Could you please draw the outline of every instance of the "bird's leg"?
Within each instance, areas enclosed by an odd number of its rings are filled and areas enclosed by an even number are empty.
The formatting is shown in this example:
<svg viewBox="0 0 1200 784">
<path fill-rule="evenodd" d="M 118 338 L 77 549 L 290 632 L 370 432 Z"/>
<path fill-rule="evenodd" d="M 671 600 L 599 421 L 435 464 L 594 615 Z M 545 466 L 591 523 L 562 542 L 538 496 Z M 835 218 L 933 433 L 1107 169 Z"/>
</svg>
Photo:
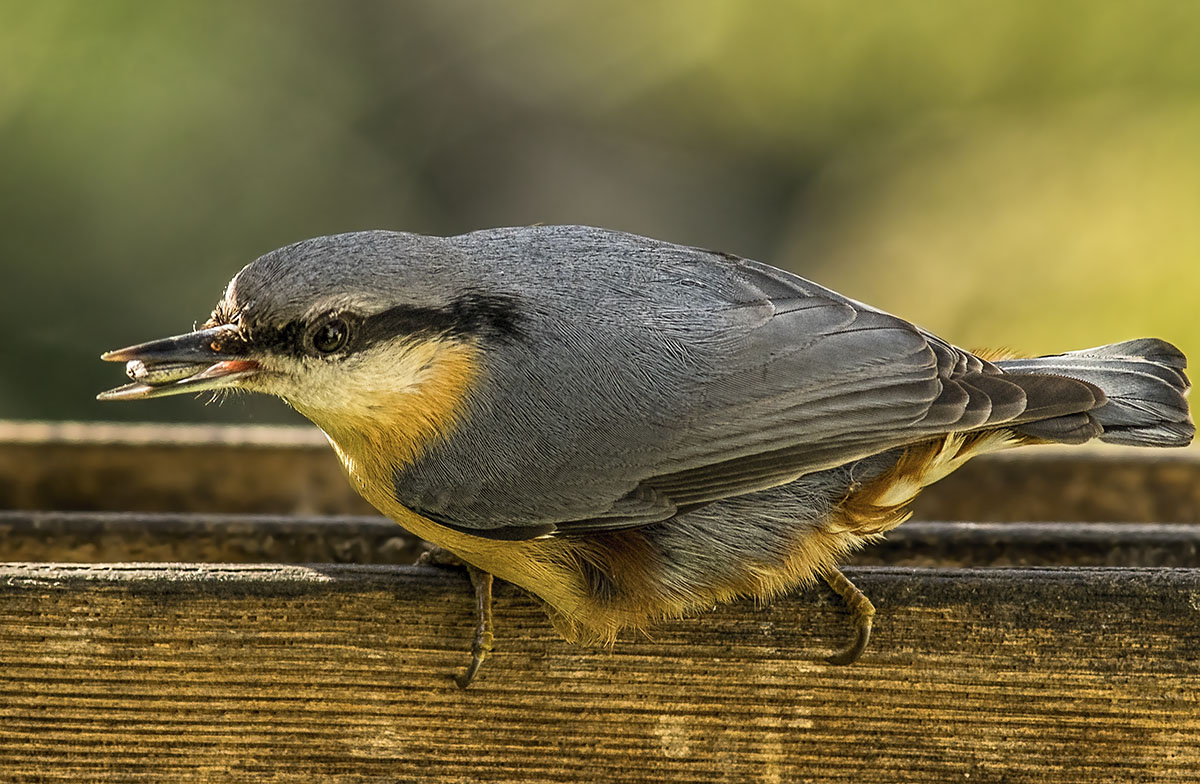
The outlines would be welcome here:
<svg viewBox="0 0 1200 784">
<path fill-rule="evenodd" d="M 476 596 L 477 625 L 471 648 L 471 661 L 465 671 L 454 678 L 458 686 L 465 689 L 474 679 L 481 665 L 493 649 L 494 640 L 492 610 L 492 596 L 493 574 L 468 564 L 467 568 Z"/>
<path fill-rule="evenodd" d="M 417 563 L 442 566 L 466 566 L 475 593 L 476 603 L 477 623 L 471 649 L 471 661 L 463 673 L 455 676 L 455 681 L 458 686 L 465 689 L 475 678 L 483 662 L 493 650 L 494 639 L 492 609 L 492 595 L 493 575 L 463 561 L 450 551 L 435 545 L 418 558 Z"/>
<path fill-rule="evenodd" d="M 832 567 L 819 574 L 829 587 L 842 598 L 850 612 L 856 634 L 855 638 L 848 647 L 826 658 L 827 662 L 837 665 L 847 665 L 856 661 L 865 649 L 869 641 L 875 609 L 871 602 L 839 569 Z"/>
</svg>

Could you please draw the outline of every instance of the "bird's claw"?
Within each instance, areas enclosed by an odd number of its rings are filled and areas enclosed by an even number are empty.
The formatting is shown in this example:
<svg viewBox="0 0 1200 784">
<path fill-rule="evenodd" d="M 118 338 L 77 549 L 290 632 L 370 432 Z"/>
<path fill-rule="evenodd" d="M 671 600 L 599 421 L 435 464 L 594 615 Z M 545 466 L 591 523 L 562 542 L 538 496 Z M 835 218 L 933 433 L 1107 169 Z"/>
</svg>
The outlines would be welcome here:
<svg viewBox="0 0 1200 784">
<path fill-rule="evenodd" d="M 475 592 L 477 623 L 471 647 L 471 660 L 465 670 L 453 677 L 458 687 L 464 689 L 471 684 L 477 675 L 482 664 L 494 649 L 494 639 L 492 609 L 492 595 L 493 575 L 467 563 L 450 551 L 438 546 L 433 545 L 418 557 L 416 564 L 449 567 L 466 567 Z"/>
<path fill-rule="evenodd" d="M 432 545 L 421 553 L 415 563 L 419 565 L 432 565 L 437 566 L 460 567 L 468 565 L 456 555 L 450 551 L 436 545 Z"/>
<path fill-rule="evenodd" d="M 456 684 L 464 690 L 474 680 L 483 662 L 493 650 L 494 644 L 492 609 L 492 596 L 493 574 L 468 564 L 467 569 L 476 594 L 477 625 L 471 648 L 471 662 L 464 671 L 455 677 Z"/>
<path fill-rule="evenodd" d="M 855 638 L 847 647 L 827 657 L 826 661 L 831 664 L 844 666 L 855 662 L 861 655 L 869 643 L 875 611 L 873 604 L 839 569 L 832 568 L 820 574 L 826 583 L 842 598 L 850 612 L 855 631 Z"/>
</svg>

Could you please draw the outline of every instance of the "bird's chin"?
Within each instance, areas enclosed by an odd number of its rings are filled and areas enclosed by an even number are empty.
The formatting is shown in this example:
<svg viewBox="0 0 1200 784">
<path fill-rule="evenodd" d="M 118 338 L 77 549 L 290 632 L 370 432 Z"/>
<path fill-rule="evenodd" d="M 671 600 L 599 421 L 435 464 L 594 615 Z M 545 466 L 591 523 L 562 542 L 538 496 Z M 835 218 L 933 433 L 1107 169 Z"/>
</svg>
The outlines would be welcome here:
<svg viewBox="0 0 1200 784">
<path fill-rule="evenodd" d="M 138 400 L 184 394 L 240 388 L 253 388 L 253 381 L 263 370 L 257 361 L 240 359 L 203 363 L 175 362 L 149 362 L 137 359 L 127 361 L 126 372 L 135 382 L 100 393 L 98 400 Z"/>
</svg>

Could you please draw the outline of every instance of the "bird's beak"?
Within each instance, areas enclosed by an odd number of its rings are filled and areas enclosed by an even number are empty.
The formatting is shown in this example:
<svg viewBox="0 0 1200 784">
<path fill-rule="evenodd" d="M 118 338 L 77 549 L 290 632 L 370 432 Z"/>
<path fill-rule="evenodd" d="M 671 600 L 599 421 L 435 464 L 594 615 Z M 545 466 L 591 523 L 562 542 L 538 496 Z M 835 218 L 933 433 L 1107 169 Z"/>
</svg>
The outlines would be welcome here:
<svg viewBox="0 0 1200 784">
<path fill-rule="evenodd" d="M 135 382 L 98 394 L 98 400 L 134 400 L 234 387 L 238 381 L 261 371 L 258 361 L 245 357 L 244 344 L 236 338 L 236 329 L 230 326 L 219 326 L 107 352 L 101 355 L 101 360 L 126 363 L 126 373 Z"/>
</svg>

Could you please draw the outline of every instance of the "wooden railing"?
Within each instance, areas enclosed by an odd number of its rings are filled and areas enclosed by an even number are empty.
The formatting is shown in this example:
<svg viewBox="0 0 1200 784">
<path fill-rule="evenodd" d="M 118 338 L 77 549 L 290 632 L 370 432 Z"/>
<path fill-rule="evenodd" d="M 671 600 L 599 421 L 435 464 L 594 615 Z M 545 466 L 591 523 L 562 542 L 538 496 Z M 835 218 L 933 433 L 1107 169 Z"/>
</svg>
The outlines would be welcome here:
<svg viewBox="0 0 1200 784">
<path fill-rule="evenodd" d="M 1044 450 L 977 460 L 923 496 L 917 516 L 846 569 L 878 606 L 876 635 L 860 663 L 839 669 L 819 660 L 848 636 L 845 610 L 826 590 L 807 588 L 762 607 L 745 601 L 657 627 L 650 636 L 627 635 L 610 648 L 576 647 L 556 639 L 536 601 L 509 585 L 496 589 L 497 649 L 470 690 L 457 690 L 450 677 L 465 661 L 474 619 L 466 575 L 451 569 L 409 566 L 420 545 L 354 497 L 322 440 L 310 430 L 0 425 L 0 522 L 6 564 L 0 567 L 0 781 L 94 781 L 801 782 L 1151 782 L 1200 781 L 1200 457 L 1196 451 Z"/>
</svg>

